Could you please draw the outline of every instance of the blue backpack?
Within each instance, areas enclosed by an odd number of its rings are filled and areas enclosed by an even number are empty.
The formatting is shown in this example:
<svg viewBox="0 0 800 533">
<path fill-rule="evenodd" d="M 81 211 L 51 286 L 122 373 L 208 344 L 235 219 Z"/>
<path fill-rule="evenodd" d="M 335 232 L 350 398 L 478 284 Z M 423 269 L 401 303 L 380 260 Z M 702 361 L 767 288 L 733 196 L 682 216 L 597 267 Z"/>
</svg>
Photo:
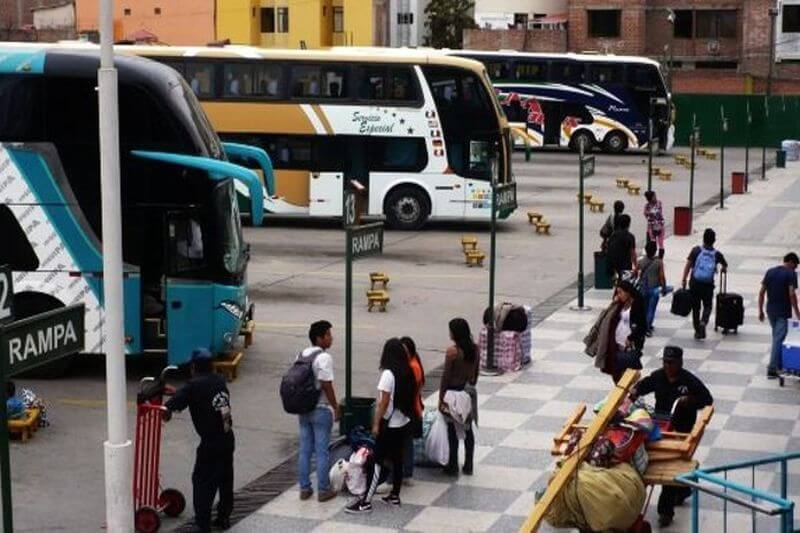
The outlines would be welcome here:
<svg viewBox="0 0 800 533">
<path fill-rule="evenodd" d="M 702 248 L 695 260 L 692 275 L 695 280 L 706 283 L 713 283 L 716 270 L 716 249 L 712 249 Z"/>
</svg>

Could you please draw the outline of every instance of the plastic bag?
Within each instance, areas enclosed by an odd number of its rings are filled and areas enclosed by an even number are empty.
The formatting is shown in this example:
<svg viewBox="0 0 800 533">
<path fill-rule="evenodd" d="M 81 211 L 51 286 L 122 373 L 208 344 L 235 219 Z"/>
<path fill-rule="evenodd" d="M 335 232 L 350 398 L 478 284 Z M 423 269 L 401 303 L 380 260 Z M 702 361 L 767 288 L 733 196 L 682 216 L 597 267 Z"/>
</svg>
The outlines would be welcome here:
<svg viewBox="0 0 800 533">
<path fill-rule="evenodd" d="M 441 465 L 447 465 L 449 458 L 449 448 L 447 424 L 441 412 L 431 427 L 431 429 L 425 444 L 425 454 L 430 461 Z"/>
<path fill-rule="evenodd" d="M 340 492 L 343 488 L 346 480 L 348 468 L 348 460 L 340 459 L 335 462 L 331 468 L 329 476 L 331 485 L 331 489 L 335 492 Z"/>
<path fill-rule="evenodd" d="M 345 479 L 348 490 L 353 495 L 359 496 L 366 492 L 366 475 L 364 471 L 364 467 L 371 452 L 367 447 L 362 447 L 355 451 L 351 456 L 347 466 L 347 471 Z"/>
</svg>

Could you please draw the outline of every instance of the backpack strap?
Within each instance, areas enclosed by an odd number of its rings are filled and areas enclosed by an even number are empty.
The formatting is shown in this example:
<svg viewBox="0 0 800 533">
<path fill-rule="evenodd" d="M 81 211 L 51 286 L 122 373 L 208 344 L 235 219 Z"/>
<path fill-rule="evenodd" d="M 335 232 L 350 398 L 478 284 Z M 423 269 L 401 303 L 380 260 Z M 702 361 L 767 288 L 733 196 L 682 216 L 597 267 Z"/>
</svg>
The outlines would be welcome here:
<svg viewBox="0 0 800 533">
<path fill-rule="evenodd" d="M 319 347 L 315 347 L 311 354 L 304 356 L 301 350 L 300 355 L 299 353 L 298 360 L 302 360 L 309 359 L 312 364 L 316 358 L 322 353 L 325 351 L 323 349 Z"/>
</svg>

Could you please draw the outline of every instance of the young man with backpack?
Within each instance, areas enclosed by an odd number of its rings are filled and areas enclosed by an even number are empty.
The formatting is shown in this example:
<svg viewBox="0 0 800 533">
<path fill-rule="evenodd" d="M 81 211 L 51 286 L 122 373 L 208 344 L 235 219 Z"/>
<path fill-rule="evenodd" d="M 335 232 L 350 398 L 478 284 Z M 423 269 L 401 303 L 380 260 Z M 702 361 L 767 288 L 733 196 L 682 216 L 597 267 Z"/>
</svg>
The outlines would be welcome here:
<svg viewBox="0 0 800 533">
<path fill-rule="evenodd" d="M 338 421 L 340 417 L 340 409 L 333 386 L 334 374 L 332 357 L 327 351 L 332 344 L 331 322 L 322 320 L 312 323 L 308 332 L 311 346 L 302 351 L 297 357 L 293 365 L 283 377 L 280 393 L 286 412 L 299 415 L 300 445 L 298 464 L 300 495 L 300 500 L 309 500 L 313 494 L 310 478 L 311 456 L 316 453 L 316 461 L 318 484 L 318 501 L 323 502 L 336 498 L 336 493 L 332 491 L 329 476 L 329 449 L 331 432 L 334 421 Z"/>
<path fill-rule="evenodd" d="M 718 264 L 722 265 L 721 272 L 726 272 L 728 266 L 723 254 L 714 248 L 716 235 L 713 229 L 707 228 L 703 234 L 703 246 L 695 246 L 690 252 L 683 272 L 682 287 L 686 288 L 687 279 L 690 273 L 689 290 L 692 296 L 692 314 L 695 333 L 694 338 L 698 340 L 706 338 L 706 327 L 710 318 L 713 304 L 714 282 Z"/>
</svg>

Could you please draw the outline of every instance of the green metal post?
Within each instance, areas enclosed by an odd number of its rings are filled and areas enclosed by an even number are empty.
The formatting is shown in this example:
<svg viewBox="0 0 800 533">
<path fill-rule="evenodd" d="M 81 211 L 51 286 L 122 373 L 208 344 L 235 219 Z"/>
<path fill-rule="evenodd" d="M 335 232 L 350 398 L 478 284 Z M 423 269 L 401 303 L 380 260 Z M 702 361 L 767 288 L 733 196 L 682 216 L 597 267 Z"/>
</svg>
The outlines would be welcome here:
<svg viewBox="0 0 800 533">
<path fill-rule="evenodd" d="M 745 192 L 748 192 L 749 186 L 749 159 L 750 137 L 750 132 L 752 125 L 752 117 L 750 109 L 749 100 L 746 102 L 747 120 L 746 142 L 745 161 L 745 184 L 744 188 Z"/>
<path fill-rule="evenodd" d="M 578 308 L 583 310 L 584 306 L 584 166 L 583 162 L 584 154 L 583 147 L 581 145 L 579 159 L 579 218 L 579 226 L 578 231 L 579 235 L 578 266 Z"/>
<path fill-rule="evenodd" d="M 693 212 L 694 189 L 696 146 L 699 130 L 700 129 L 694 126 L 691 137 L 690 171 L 689 201 L 690 212 Z"/>
<path fill-rule="evenodd" d="M 765 97 L 764 104 L 764 119 L 762 127 L 762 166 L 761 179 L 766 181 L 766 139 L 764 129 L 766 128 L 767 122 L 769 115 L 769 101 L 767 97 Z"/>
<path fill-rule="evenodd" d="M 494 310 L 495 302 L 496 251 L 496 196 L 497 180 L 494 176 L 491 183 L 491 224 L 490 247 L 490 269 L 489 292 L 489 305 L 490 309 Z M 490 372 L 496 372 L 495 359 L 495 344 L 494 340 L 495 336 L 494 320 L 489 322 L 487 330 L 487 347 L 486 370 Z"/>
<path fill-rule="evenodd" d="M 345 229 L 346 245 L 346 267 L 345 290 L 345 384 L 346 390 L 345 403 L 349 412 L 352 405 L 351 399 L 352 393 L 352 272 L 353 256 L 351 232 L 350 226 Z"/>
<path fill-rule="evenodd" d="M 651 116 L 648 123 L 648 169 L 647 188 L 648 192 L 652 190 L 652 181 L 653 159 L 653 133 L 652 104 L 651 105 Z"/>
<path fill-rule="evenodd" d="M 721 114 L 721 121 L 722 129 L 720 153 L 720 204 L 719 209 L 724 209 L 724 162 L 725 158 L 724 154 L 725 148 L 725 140 L 727 129 L 727 120 L 724 114 L 724 107 L 720 106 Z"/>
<path fill-rule="evenodd" d="M 3 529 L 4 533 L 13 533 L 13 523 L 11 481 L 10 465 L 9 438 L 7 418 L 7 406 L 4 399 L 0 404 L 0 440 L 0 483 L 2 483 L 2 501 Z M 0 383 L 5 384 L 7 373 L 7 358 L 3 357 L 0 363 Z"/>
</svg>

